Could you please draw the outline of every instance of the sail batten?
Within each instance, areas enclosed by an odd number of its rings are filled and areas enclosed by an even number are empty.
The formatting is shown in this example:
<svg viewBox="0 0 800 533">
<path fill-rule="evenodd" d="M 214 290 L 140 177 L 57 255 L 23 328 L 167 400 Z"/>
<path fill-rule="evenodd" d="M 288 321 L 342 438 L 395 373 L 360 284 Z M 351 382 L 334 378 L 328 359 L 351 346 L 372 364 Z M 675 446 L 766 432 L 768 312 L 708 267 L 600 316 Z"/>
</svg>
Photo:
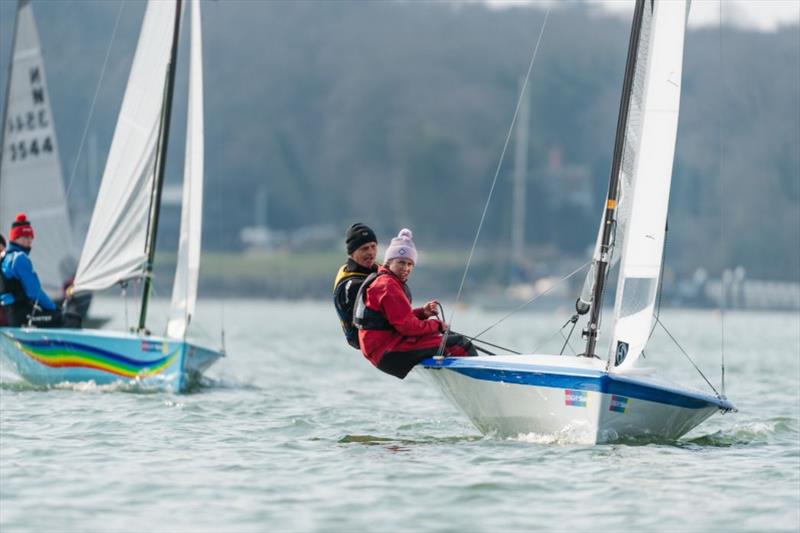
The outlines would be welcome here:
<svg viewBox="0 0 800 533">
<path fill-rule="evenodd" d="M 121 281 L 142 276 L 147 257 L 145 246 L 156 159 L 160 120 L 163 106 L 163 94 L 170 54 L 176 2 L 152 1 L 148 3 L 129 78 L 92 218 L 84 245 L 74 286 L 75 292 L 105 289 Z"/>
</svg>

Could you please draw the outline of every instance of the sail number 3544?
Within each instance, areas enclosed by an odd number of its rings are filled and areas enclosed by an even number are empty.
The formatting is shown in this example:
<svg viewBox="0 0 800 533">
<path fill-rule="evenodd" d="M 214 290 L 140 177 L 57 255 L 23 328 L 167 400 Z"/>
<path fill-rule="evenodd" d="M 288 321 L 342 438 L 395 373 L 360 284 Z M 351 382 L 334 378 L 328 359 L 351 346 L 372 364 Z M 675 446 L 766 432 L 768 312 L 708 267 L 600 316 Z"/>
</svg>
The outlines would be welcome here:
<svg viewBox="0 0 800 533">
<path fill-rule="evenodd" d="M 34 139 L 28 141 L 22 140 L 10 143 L 8 146 L 10 161 L 19 161 L 24 160 L 30 157 L 36 157 L 43 153 L 53 153 L 53 144 L 49 135 L 42 140 Z"/>
</svg>

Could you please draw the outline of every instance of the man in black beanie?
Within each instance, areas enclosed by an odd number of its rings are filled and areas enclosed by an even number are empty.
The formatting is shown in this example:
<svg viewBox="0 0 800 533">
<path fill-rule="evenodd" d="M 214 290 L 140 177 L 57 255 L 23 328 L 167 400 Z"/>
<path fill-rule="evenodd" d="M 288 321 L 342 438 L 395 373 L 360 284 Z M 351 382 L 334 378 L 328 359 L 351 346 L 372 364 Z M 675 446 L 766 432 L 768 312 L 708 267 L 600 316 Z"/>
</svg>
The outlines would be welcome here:
<svg viewBox="0 0 800 533">
<path fill-rule="evenodd" d="M 348 228 L 345 237 L 345 242 L 348 256 L 347 263 L 340 268 L 334 281 L 333 292 L 334 303 L 348 344 L 356 349 L 360 349 L 357 329 L 353 324 L 353 311 L 358 291 L 367 276 L 379 269 L 376 263 L 377 251 L 377 237 L 372 229 L 361 223 L 355 223 Z"/>
</svg>

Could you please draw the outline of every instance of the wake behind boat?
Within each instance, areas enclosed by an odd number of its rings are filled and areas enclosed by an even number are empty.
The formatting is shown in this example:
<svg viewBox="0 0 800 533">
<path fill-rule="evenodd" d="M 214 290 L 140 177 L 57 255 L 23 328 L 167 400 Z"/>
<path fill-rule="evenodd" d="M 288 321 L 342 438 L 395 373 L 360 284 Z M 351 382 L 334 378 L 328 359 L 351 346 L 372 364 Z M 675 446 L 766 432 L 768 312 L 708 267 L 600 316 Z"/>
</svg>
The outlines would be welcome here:
<svg viewBox="0 0 800 533">
<path fill-rule="evenodd" d="M 203 160 L 202 55 L 199 0 L 192 0 L 190 76 L 182 209 L 179 250 L 170 314 L 165 336 L 152 336 L 146 326 L 171 113 L 182 1 L 151 0 L 147 6 L 137 48 L 94 211 L 73 287 L 76 294 L 106 289 L 118 284 L 125 288 L 129 280 L 143 279 L 143 287 L 139 323 L 135 332 L 115 332 L 99 330 L 0 328 L 0 353 L 23 378 L 36 385 L 89 381 L 104 384 L 127 380 L 177 392 L 185 391 L 215 361 L 224 355 L 223 351 L 204 348 L 185 339 L 195 309 L 201 248 Z"/>
<path fill-rule="evenodd" d="M 588 320 L 583 331 L 587 346 L 581 355 L 510 355 L 469 358 L 430 358 L 421 364 L 448 397 L 482 432 L 508 436 L 531 433 L 563 435 L 567 441 L 599 443 L 625 439 L 678 439 L 717 411 L 735 411 L 735 407 L 720 394 L 710 395 L 672 383 L 638 364 L 657 321 L 656 300 L 660 285 L 669 196 L 678 122 L 684 37 L 689 8 L 689 0 L 638 0 L 633 20 L 609 186 L 592 263 L 571 323 L 588 313 Z M 597 352 L 603 296 L 608 274 L 616 264 L 618 277 L 615 307 L 609 326 L 608 352 Z"/>
</svg>

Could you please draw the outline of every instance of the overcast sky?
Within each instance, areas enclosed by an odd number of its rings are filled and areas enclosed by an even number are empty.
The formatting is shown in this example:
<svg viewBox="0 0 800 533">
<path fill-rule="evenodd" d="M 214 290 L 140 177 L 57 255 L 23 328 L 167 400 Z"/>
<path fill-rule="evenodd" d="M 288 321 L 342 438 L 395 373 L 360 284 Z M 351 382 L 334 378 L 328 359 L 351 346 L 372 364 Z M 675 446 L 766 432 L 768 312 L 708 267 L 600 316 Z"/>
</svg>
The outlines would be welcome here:
<svg viewBox="0 0 800 533">
<path fill-rule="evenodd" d="M 800 24 L 800 0 L 724 0 L 722 7 L 722 17 L 725 24 L 767 31 L 772 31 L 782 25 Z M 708 25 L 716 26 L 719 22 L 720 8 L 720 0 L 692 0 L 689 25 L 694 27 Z M 595 5 L 599 9 L 630 18 L 635 0 L 567 0 L 571 3 L 577 1 L 581 1 Z M 544 5 L 555 5 L 564 4 L 565 0 L 484 0 L 497 8 L 529 3 Z"/>
</svg>

